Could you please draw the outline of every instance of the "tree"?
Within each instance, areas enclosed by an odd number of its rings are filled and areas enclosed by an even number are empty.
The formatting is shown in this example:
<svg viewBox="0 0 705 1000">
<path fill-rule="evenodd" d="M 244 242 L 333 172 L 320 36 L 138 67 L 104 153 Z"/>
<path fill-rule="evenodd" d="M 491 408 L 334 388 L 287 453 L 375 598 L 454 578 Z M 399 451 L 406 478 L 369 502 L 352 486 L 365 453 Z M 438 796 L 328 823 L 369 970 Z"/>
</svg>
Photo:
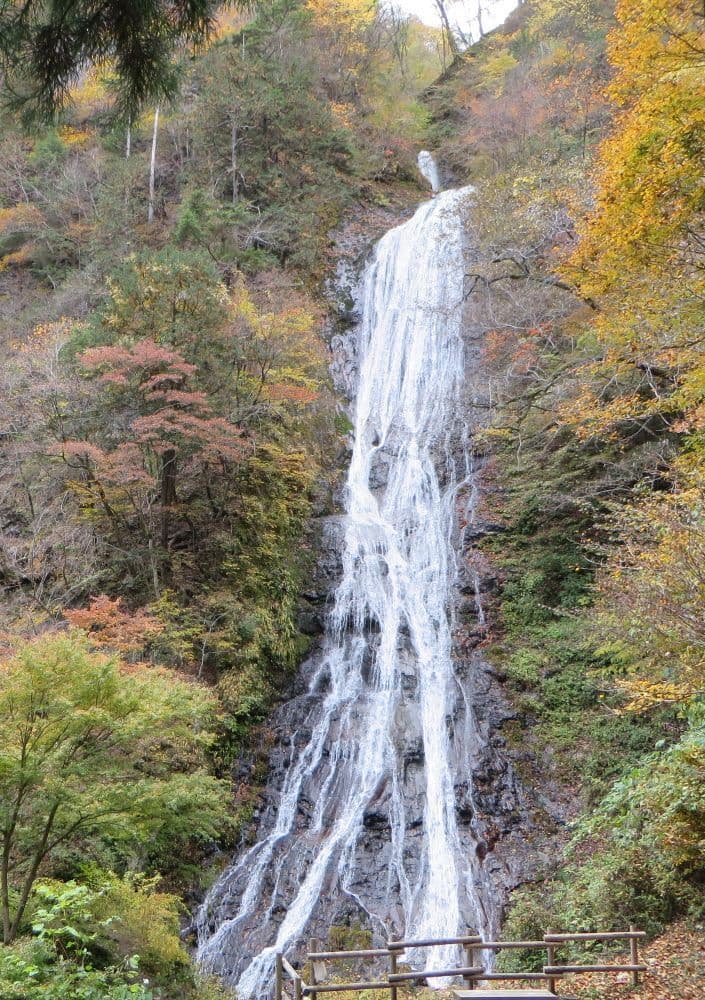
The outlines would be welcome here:
<svg viewBox="0 0 705 1000">
<path fill-rule="evenodd" d="M 447 9 L 444 0 L 433 0 L 443 27 L 444 61 L 445 65 L 445 46 L 447 43 L 452 59 L 458 54 L 458 41 L 456 36 L 456 32 L 450 22 Z"/>
<path fill-rule="evenodd" d="M 65 470 L 55 461 L 47 461 L 47 453 L 52 444 L 66 436 L 67 399 L 71 401 L 71 408 L 83 413 L 89 406 L 87 397 L 81 393 L 82 385 L 59 361 L 62 348 L 73 329 L 72 321 L 65 319 L 57 323 L 45 323 L 35 329 L 7 360 L 0 374 L 0 419 L 5 429 L 0 467 L 0 501 L 3 511 L 12 511 L 12 517 L 4 517 L 0 535 L 0 574 L 7 589 L 32 593 L 37 604 L 45 609 L 61 601 L 68 587 L 77 587 L 79 593 L 90 578 L 90 591 L 96 591 L 95 541 L 89 524 L 66 515 Z"/>
<path fill-rule="evenodd" d="M 0 506 L 9 512 L 0 531 L 0 569 L 5 587 L 32 592 L 44 611 L 54 615 L 60 605 L 98 593 L 160 596 L 165 586 L 186 590 L 192 603 L 194 578 L 213 584 L 236 533 L 244 502 L 242 473 L 250 459 L 270 443 L 285 442 L 288 452 L 305 451 L 313 468 L 330 433 L 324 380 L 326 357 L 309 299 L 273 278 L 260 282 L 256 302 L 239 279 L 226 288 L 213 266 L 201 254 L 170 250 L 128 260 L 109 282 L 110 296 L 90 323 L 43 324 L 15 353 L 0 375 L 0 415 L 5 421 L 0 478 Z"/>
<path fill-rule="evenodd" d="M 702 159 L 705 148 L 705 115 L 702 97 L 702 78 L 705 55 L 702 14 L 691 0 L 623 0 L 617 6 L 618 28 L 610 35 L 609 58 L 616 73 L 608 92 L 621 111 L 612 135 L 602 146 L 598 162 L 598 187 L 596 204 L 582 227 L 582 240 L 571 261 L 571 269 L 585 290 L 603 295 L 628 287 L 624 273 L 666 266 L 691 265 L 702 266 L 703 247 L 699 221 L 703 208 Z"/>
<path fill-rule="evenodd" d="M 481 0 L 477 0 L 476 11 L 476 20 L 480 39 L 483 39 L 485 35 L 482 18 L 483 12 L 482 4 Z"/>
<path fill-rule="evenodd" d="M 120 598 L 112 599 L 104 594 L 92 598 L 87 607 L 66 609 L 64 616 L 72 628 L 79 629 L 89 637 L 91 648 L 119 655 L 122 659 L 144 658 L 145 648 L 158 637 L 164 628 L 164 624 L 143 608 L 139 609 L 131 613 L 125 608 Z"/>
<path fill-rule="evenodd" d="M 130 347 L 101 347 L 85 351 L 79 361 L 88 375 L 98 374 L 101 384 L 109 387 L 114 407 L 124 409 L 128 424 L 119 431 L 120 444 L 105 457 L 120 483 L 130 479 L 130 463 L 136 459 L 135 445 L 144 456 L 134 474 L 135 480 L 155 480 L 163 507 L 167 507 L 176 501 L 178 464 L 192 456 L 205 466 L 241 459 L 246 449 L 239 429 L 223 418 L 216 416 L 205 393 L 189 385 L 189 378 L 197 372 L 196 366 L 187 363 L 179 353 L 163 347 L 150 340 L 140 340 Z M 77 442 L 74 451 L 82 450 L 81 442 Z"/>
<path fill-rule="evenodd" d="M 103 385 L 129 407 L 135 408 L 135 399 L 124 380 L 129 367 L 133 372 L 128 382 L 148 365 L 150 378 L 162 363 L 164 375 L 174 363 L 173 378 L 181 382 L 180 389 L 191 388 L 208 393 L 208 399 L 200 403 L 251 433 L 268 419 L 281 422 L 284 408 L 294 411 L 316 399 L 325 373 L 325 355 L 311 302 L 288 286 L 285 291 L 263 282 L 257 303 L 241 279 L 232 280 L 229 291 L 221 281 L 213 264 L 201 254 L 168 249 L 157 254 L 130 259 L 110 282 L 110 297 L 96 323 L 77 344 L 107 344 L 85 352 L 80 363 L 87 375 L 100 377 Z M 162 397 L 156 384 L 144 385 L 151 412 L 169 402 L 182 407 L 196 405 L 186 397 Z M 183 236 L 192 238 L 197 226 L 204 242 L 209 234 L 208 220 L 200 212 L 183 227 Z M 121 346 L 107 346 L 117 337 Z M 285 303 L 272 310 L 272 301 Z"/>
<path fill-rule="evenodd" d="M 16 654 L 0 663 L 0 900 L 5 945 L 17 937 L 35 880 L 61 850 L 110 838 L 113 842 L 148 848 L 166 828 L 172 844 L 216 836 L 225 819 L 226 784 L 206 775 L 202 755 L 210 739 L 207 727 L 214 708 L 212 698 L 202 689 L 167 672 L 144 666 L 126 666 L 118 660 L 89 650 L 86 638 L 76 632 L 49 635 L 23 645 Z"/>
<path fill-rule="evenodd" d="M 244 28 L 238 40 L 213 46 L 197 69 L 197 89 L 188 124 L 193 146 L 189 167 L 195 185 L 216 200 L 239 209 L 231 214 L 229 246 L 241 244 L 240 254 L 263 257 L 268 264 L 275 255 L 295 261 L 322 253 L 336 208 L 348 197 L 352 182 L 352 135 L 336 118 L 331 101 L 347 101 L 356 88 L 362 59 L 367 59 L 367 49 L 360 40 L 361 27 L 344 20 L 337 28 L 329 19 L 318 26 L 310 9 L 290 0 L 278 0 Z"/>
<path fill-rule="evenodd" d="M 696 705 L 705 694 L 705 623 L 702 612 L 705 595 L 705 526 L 703 514 L 704 491 L 699 475 L 689 475 L 682 472 L 678 491 L 644 498 L 615 512 L 613 522 L 620 543 L 601 577 L 600 630 L 617 660 L 628 664 L 631 674 L 618 684 L 630 698 L 629 708 L 641 712 L 662 704 Z"/>
<path fill-rule="evenodd" d="M 705 153 L 705 115 L 703 108 L 704 31 L 702 6 L 687 0 L 619 0 L 616 7 L 617 26 L 608 38 L 608 55 L 615 73 L 608 92 L 619 110 L 612 133 L 598 151 L 596 199 L 579 229 L 581 240 L 561 270 L 599 307 L 589 328 L 595 356 L 580 367 L 573 390 L 558 404 L 561 420 L 592 446 L 608 441 L 624 452 L 642 450 L 642 480 L 628 501 L 614 506 L 611 521 L 614 543 L 600 578 L 601 602 L 597 622 L 607 650 L 625 675 L 616 685 L 629 696 L 628 709 L 643 711 L 661 705 L 689 705 L 691 730 L 703 724 L 693 713 L 705 690 L 703 614 L 705 531 L 703 495 L 705 408 L 705 309 L 702 160 Z"/>
<path fill-rule="evenodd" d="M 371 61 L 371 49 L 368 36 L 375 19 L 375 5 L 366 0 L 308 0 L 307 9 L 312 11 L 322 50 L 322 60 L 327 83 L 333 97 L 339 100 L 356 94 L 361 74 L 369 69 Z"/>
<path fill-rule="evenodd" d="M 154 221 L 155 198 L 155 186 L 156 160 L 158 136 L 159 117 L 160 109 L 158 103 L 155 108 L 153 124 L 153 130 L 150 159 L 149 180 L 148 217 L 148 223 L 150 224 Z"/>
<path fill-rule="evenodd" d="M 119 99 L 124 109 L 134 111 L 151 99 L 169 99 L 175 94 L 178 78 L 172 57 L 179 43 L 195 44 L 203 41 L 212 29 L 218 4 L 210 0 L 69 0 L 26 0 L 22 3 L 9 2 L 0 6 L 0 64 L 6 88 L 13 102 L 28 111 L 48 119 L 66 103 L 70 89 L 80 78 L 88 64 L 112 65 L 117 78 Z"/>
<path fill-rule="evenodd" d="M 213 480 L 226 479 L 232 464 L 242 459 L 248 447 L 240 429 L 229 420 L 217 415 L 207 394 L 189 382 L 198 370 L 178 353 L 149 340 L 139 340 L 130 347 L 106 346 L 87 350 L 79 360 L 87 375 L 97 377 L 102 388 L 101 408 L 110 418 L 102 427 L 88 427 L 86 437 L 62 441 L 55 449 L 73 472 L 72 487 L 84 511 L 106 523 L 115 539 L 137 532 L 146 546 L 155 595 L 158 599 L 161 561 L 156 551 L 161 546 L 162 557 L 170 545 L 173 514 L 179 500 L 179 481 L 186 474 L 198 493 L 205 493 L 213 501 Z M 186 511 L 187 536 L 195 534 L 195 528 Z M 188 497 L 193 495 L 194 487 L 189 485 Z"/>
</svg>

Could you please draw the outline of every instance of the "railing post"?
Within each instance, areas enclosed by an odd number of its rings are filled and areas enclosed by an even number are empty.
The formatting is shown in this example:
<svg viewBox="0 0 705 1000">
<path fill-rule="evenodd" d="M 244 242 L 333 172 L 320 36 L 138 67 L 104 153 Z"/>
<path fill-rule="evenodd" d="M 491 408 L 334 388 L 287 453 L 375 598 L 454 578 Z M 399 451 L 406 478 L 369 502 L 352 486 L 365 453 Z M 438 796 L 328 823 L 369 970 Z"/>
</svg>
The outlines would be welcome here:
<svg viewBox="0 0 705 1000">
<path fill-rule="evenodd" d="M 282 1000 L 283 988 L 283 973 L 282 956 L 281 952 L 277 952 L 275 962 L 275 1000 Z"/>
<path fill-rule="evenodd" d="M 475 967 L 475 949 L 474 945 L 466 943 L 464 946 L 465 962 L 467 968 Z M 475 990 L 475 978 L 469 975 L 463 977 L 466 981 L 467 986 L 469 990 Z M 466 937 L 475 936 L 476 932 L 469 928 L 466 931 Z"/>
<path fill-rule="evenodd" d="M 547 962 L 548 966 L 555 966 L 555 948 L 553 944 L 547 942 Z M 556 978 L 550 977 L 548 981 L 549 990 L 554 994 L 556 991 Z M 547 932 L 548 936 L 552 935 L 555 931 L 549 928 Z"/>
<path fill-rule="evenodd" d="M 311 986 L 315 986 L 317 981 L 315 965 L 315 960 L 309 957 L 310 971 L 310 982 Z M 319 951 L 318 943 L 317 939 L 311 939 L 309 945 L 309 955 L 310 955 Z M 310 994 L 313 1000 L 317 1000 L 317 993 L 313 989 Z"/>
<path fill-rule="evenodd" d="M 294 982 L 294 994 L 295 1000 L 302 1000 L 302 983 L 301 978 L 297 976 Z"/>
<path fill-rule="evenodd" d="M 635 966 L 639 964 L 638 943 L 636 937 L 630 937 L 630 946 L 631 964 Z M 632 984 L 636 987 L 639 983 L 639 975 L 638 971 L 634 970 L 632 972 Z M 630 932 L 632 933 L 636 931 L 636 927 L 630 923 Z"/>
<path fill-rule="evenodd" d="M 395 951 L 391 950 L 389 954 L 390 968 L 390 975 L 393 975 L 397 974 L 398 968 L 398 963 L 397 954 Z M 397 1000 L 398 993 L 396 984 L 392 985 L 390 990 L 391 1000 Z"/>
</svg>

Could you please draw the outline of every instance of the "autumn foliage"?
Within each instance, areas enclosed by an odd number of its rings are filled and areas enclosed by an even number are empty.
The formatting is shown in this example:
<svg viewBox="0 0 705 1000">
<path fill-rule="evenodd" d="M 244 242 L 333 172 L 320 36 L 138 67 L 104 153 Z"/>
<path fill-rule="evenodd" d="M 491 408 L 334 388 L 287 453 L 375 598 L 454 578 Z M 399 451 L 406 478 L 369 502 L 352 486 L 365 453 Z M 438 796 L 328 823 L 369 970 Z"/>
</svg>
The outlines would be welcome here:
<svg viewBox="0 0 705 1000">
<path fill-rule="evenodd" d="M 668 485 L 665 494 L 638 497 L 617 515 L 622 544 L 604 583 L 606 609 L 619 609 L 623 634 L 625 621 L 646 627 L 633 649 L 646 677 L 625 682 L 636 707 L 648 707 L 660 701 L 697 701 L 705 687 L 705 674 L 697 623 L 704 590 L 700 570 L 703 527 L 701 520 L 703 472 L 702 431 L 705 427 L 705 354 L 703 350 L 703 213 L 705 197 L 701 166 L 705 142 L 705 29 L 700 11 L 685 0 L 668 3 L 621 0 L 616 11 L 618 26 L 610 35 L 609 56 L 616 71 L 609 92 L 619 109 L 614 131 L 602 146 L 597 162 L 597 202 L 581 226 L 581 241 L 564 268 L 584 292 L 599 297 L 600 313 L 591 327 L 601 353 L 583 368 L 580 391 L 563 408 L 563 417 L 585 439 L 607 436 L 621 442 L 663 438 L 681 453 L 662 474 Z"/>
<path fill-rule="evenodd" d="M 71 627 L 85 633 L 92 648 L 110 651 L 124 657 L 132 656 L 143 653 L 147 644 L 164 630 L 164 623 L 145 608 L 139 608 L 132 612 L 127 611 L 121 598 L 111 598 L 106 595 L 100 595 L 91 599 L 86 607 L 66 609 L 63 615 Z"/>
</svg>

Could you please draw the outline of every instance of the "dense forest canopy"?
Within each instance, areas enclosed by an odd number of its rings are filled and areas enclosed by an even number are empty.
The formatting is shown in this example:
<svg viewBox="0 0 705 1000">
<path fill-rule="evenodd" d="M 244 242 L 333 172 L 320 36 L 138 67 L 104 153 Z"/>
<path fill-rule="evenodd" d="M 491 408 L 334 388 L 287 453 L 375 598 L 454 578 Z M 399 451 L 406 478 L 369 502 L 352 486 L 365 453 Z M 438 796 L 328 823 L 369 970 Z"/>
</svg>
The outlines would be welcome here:
<svg viewBox="0 0 705 1000">
<path fill-rule="evenodd" d="M 498 507 L 509 530 L 489 546 L 505 573 L 493 657 L 533 726 L 533 739 L 550 754 L 567 755 L 549 767 L 583 803 L 566 811 L 573 828 L 566 858 L 547 870 L 542 894 L 533 885 L 515 895 L 506 930 L 531 937 L 550 924 L 626 926 L 634 918 L 653 931 L 683 913 L 697 918 L 702 905 L 704 807 L 702 614 L 702 347 L 703 107 L 705 23 L 698 3 L 634 0 L 574 2 L 547 0 L 529 5 L 479 50 L 472 64 L 436 90 L 440 137 L 450 163 L 484 177 L 476 216 L 489 252 L 471 280 L 486 309 L 485 372 L 492 378 L 496 412 L 486 436 L 495 453 Z"/>
<path fill-rule="evenodd" d="M 311 515 L 329 510 L 347 425 L 330 388 L 322 293 L 332 228 L 357 204 L 374 215 L 419 199 L 414 153 L 430 118 L 418 95 L 443 70 L 441 33 L 356 0 L 327 3 L 275 0 L 248 10 L 205 4 L 138 4 L 127 21 L 123 4 L 4 4 L 1 19 L 5 103 L 0 148 L 0 293 L 2 304 L 2 414 L 0 691 L 3 951 L 0 956 L 2 997 L 216 997 L 221 988 L 198 975 L 180 938 L 184 896 L 198 890 L 216 845 L 228 850 L 255 807 L 267 749 L 266 717 L 288 686 L 315 629 L 318 612 L 302 608 L 301 594 L 313 561 Z M 253 759 L 249 780 L 233 782 L 230 772 L 245 751 Z"/>
<path fill-rule="evenodd" d="M 621 928 L 632 921 L 678 945 L 683 920 L 701 921 L 705 872 L 705 580 L 705 400 L 704 297 L 705 17 L 695 0 L 525 0 L 500 28 L 474 45 L 369 0 L 275 0 L 221 7 L 207 2 L 49 3 L 0 4 L 3 101 L 0 138 L 0 801 L 1 996 L 11 998 L 217 998 L 228 994 L 194 967 L 180 933 L 218 853 L 233 850 L 254 811 L 266 769 L 269 713 L 286 692 L 321 623 L 304 596 L 315 559 L 315 518 L 334 511 L 350 428 L 329 376 L 331 320 L 325 285 L 341 251 L 334 238 L 344 225 L 369 244 L 426 195 L 415 166 L 419 148 L 432 148 L 452 184 L 473 183 L 477 192 L 466 223 L 478 250 L 467 278 L 483 347 L 478 378 L 491 385 L 492 410 L 477 444 L 489 453 L 485 505 L 501 529 L 482 543 L 499 581 L 483 643 L 516 714 L 505 732 L 509 745 L 526 751 L 524 781 L 558 789 L 559 849 L 509 906 L 504 934 L 534 938 L 549 926 Z"/>
</svg>

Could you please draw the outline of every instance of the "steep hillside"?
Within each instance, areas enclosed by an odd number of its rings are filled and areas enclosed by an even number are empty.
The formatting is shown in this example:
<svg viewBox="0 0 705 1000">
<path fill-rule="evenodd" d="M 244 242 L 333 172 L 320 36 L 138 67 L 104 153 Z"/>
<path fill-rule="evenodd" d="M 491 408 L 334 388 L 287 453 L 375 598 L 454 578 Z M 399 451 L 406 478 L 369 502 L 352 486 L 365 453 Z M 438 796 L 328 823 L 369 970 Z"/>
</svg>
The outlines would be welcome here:
<svg viewBox="0 0 705 1000">
<path fill-rule="evenodd" d="M 231 847 L 254 804 L 269 711 L 286 690 L 316 628 L 300 601 L 313 564 L 311 518 L 330 509 L 347 425 L 330 387 L 323 284 L 336 255 L 332 231 L 344 220 L 370 218 L 368 240 L 424 195 L 414 150 L 429 118 L 416 96 L 441 70 L 434 31 L 352 1 L 334 4 L 273 0 L 247 16 L 228 11 L 206 47 L 178 64 L 179 96 L 134 118 L 121 116 L 108 66 L 86 72 L 55 124 L 26 127 L 14 112 L 5 110 L 0 148 L 0 245 L 2 468 L 0 475 L 1 731 L 13 765 L 0 778 L 4 848 L 2 904 L 5 947 L 0 954 L 2 996 L 211 997 L 221 993 L 196 977 L 178 934 L 183 897 L 200 889 L 215 849 Z M 103 783 L 126 779 L 136 765 L 143 772 L 131 795 L 100 804 Z M 133 731 L 136 750 L 124 772 L 111 770 L 112 754 Z M 139 692 L 154 674 L 154 707 L 151 719 L 142 717 Z M 92 708 L 85 700 L 97 673 L 110 680 Z M 65 686 L 65 698 L 51 702 L 52 685 Z M 27 739 L 39 741 L 31 761 L 23 748 Z M 182 728 L 190 714 L 196 738 Z"/>
<path fill-rule="evenodd" d="M 83 20 L 59 51 L 32 3 L 2 7 L 0 49 L 6 91 L 0 139 L 0 639 L 0 997 L 91 1000 L 208 1000 L 233 995 L 195 969 L 188 951 L 191 910 L 255 813 L 272 743 L 271 710 L 290 693 L 296 669 L 321 630 L 321 609 L 310 604 L 318 518 L 335 511 L 350 425 L 331 386 L 328 281 L 340 257 L 355 256 L 429 193 L 415 166 L 419 147 L 434 149 L 447 184 L 477 189 L 465 210 L 470 247 L 466 280 L 479 392 L 468 391 L 483 479 L 481 520 L 491 527 L 480 542 L 487 620 L 472 636 L 511 705 L 501 736 L 540 800 L 527 849 L 549 858 L 533 882 L 513 892 L 502 935 L 535 939 L 549 926 L 589 930 L 638 923 L 656 940 L 645 954 L 660 966 L 638 995 L 700 991 L 705 863 L 704 470 L 705 28 L 696 0 L 525 0 L 503 27 L 452 59 L 448 37 L 364 0 L 273 0 L 223 11 L 195 2 L 151 5 L 153 33 L 122 68 L 117 50 Z M 359 940 L 356 926 L 330 929 L 334 944 Z M 605 986 L 579 981 L 571 993 L 600 996 Z"/>
<path fill-rule="evenodd" d="M 485 546 L 502 579 L 488 651 L 519 713 L 511 739 L 533 751 L 524 776 L 558 801 L 565 824 L 565 851 L 545 873 L 545 881 L 514 894 L 505 933 L 533 937 L 546 926 L 617 928 L 635 920 L 653 934 L 678 915 L 702 916 L 703 851 L 702 588 L 701 564 L 701 300 L 703 25 L 693 3 L 535 1 L 521 6 L 505 27 L 464 55 L 428 94 L 436 140 L 450 176 L 478 187 L 469 225 L 478 225 L 484 263 L 469 278 L 485 332 L 484 357 L 495 406 L 486 444 L 492 455 L 487 481 L 489 514 L 502 527 Z"/>
</svg>

